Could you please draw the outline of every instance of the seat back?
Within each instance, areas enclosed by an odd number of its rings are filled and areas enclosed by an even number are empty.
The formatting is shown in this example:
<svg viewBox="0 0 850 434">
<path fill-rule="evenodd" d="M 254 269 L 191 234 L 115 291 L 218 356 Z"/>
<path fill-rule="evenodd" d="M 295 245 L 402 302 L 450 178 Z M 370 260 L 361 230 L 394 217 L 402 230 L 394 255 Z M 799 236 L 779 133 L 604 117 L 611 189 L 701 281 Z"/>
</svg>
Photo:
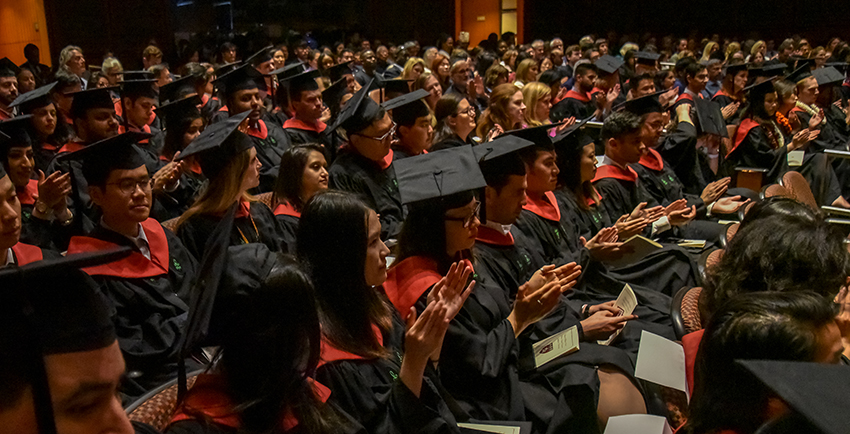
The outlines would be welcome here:
<svg viewBox="0 0 850 434">
<path fill-rule="evenodd" d="M 161 223 L 162 226 L 172 232 L 176 232 L 177 223 L 179 219 L 179 217 L 175 218 L 173 218 L 165 221 Z"/>
<path fill-rule="evenodd" d="M 762 189 L 761 195 L 760 195 L 762 199 L 773 197 L 787 197 L 791 198 L 792 196 L 790 192 L 786 188 L 779 184 L 770 184 Z"/>
<path fill-rule="evenodd" d="M 257 195 L 257 199 L 271 209 L 274 210 L 274 197 L 273 199 L 274 193 L 272 192 L 266 192 L 268 193 L 264 193 Z"/>
<path fill-rule="evenodd" d="M 125 410 L 130 420 L 145 423 L 152 426 L 158 431 L 162 432 L 168 425 L 173 417 L 177 407 L 177 401 L 178 389 L 177 378 L 151 391 L 128 406 Z M 198 375 L 204 371 L 200 370 L 187 375 L 187 387 L 191 388 L 195 382 Z"/>
<path fill-rule="evenodd" d="M 702 287 L 694 287 L 684 294 L 681 303 L 681 305 L 684 334 L 691 333 L 702 329 L 703 325 L 701 319 L 699 308 L 699 298 L 702 291 Z"/>
<path fill-rule="evenodd" d="M 818 209 L 819 207 L 808 182 L 805 179 L 800 173 L 793 171 L 789 171 L 782 176 L 781 181 L 782 186 L 787 190 L 792 198 L 809 206 L 813 209 Z"/>
</svg>

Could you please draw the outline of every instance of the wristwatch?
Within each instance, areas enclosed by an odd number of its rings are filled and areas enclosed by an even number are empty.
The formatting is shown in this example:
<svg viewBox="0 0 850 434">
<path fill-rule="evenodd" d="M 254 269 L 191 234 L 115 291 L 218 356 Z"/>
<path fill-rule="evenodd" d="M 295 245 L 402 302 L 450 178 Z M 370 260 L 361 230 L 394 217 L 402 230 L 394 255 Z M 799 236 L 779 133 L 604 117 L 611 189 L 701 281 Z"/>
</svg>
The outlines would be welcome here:
<svg viewBox="0 0 850 434">
<path fill-rule="evenodd" d="M 35 210 L 39 213 L 43 215 L 45 215 L 48 213 L 49 209 L 48 205 L 45 203 L 40 201 L 36 201 L 35 206 Z"/>
</svg>

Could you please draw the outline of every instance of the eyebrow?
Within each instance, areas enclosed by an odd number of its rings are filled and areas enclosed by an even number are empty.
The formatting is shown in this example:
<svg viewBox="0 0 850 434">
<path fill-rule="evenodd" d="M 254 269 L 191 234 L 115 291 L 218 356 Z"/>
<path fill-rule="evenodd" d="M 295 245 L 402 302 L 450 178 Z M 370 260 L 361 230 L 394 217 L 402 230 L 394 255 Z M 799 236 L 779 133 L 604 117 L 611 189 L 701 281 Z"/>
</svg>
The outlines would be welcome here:
<svg viewBox="0 0 850 434">
<path fill-rule="evenodd" d="M 87 395 L 112 390 L 115 384 L 102 382 L 84 382 L 78 386 L 76 390 L 68 397 L 60 401 L 60 404 L 66 406 Z"/>
</svg>

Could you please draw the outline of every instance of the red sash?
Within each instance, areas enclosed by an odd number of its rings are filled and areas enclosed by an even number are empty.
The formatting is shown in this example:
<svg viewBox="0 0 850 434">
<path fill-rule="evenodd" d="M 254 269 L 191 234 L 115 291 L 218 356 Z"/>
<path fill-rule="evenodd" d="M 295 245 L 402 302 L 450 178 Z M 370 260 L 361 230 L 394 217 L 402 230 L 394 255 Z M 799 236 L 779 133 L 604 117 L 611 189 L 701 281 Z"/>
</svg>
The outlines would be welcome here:
<svg viewBox="0 0 850 434">
<path fill-rule="evenodd" d="M 26 244 L 18 242 L 11 248 L 13 252 L 15 261 L 18 266 L 26 265 L 35 262 L 43 260 L 43 254 L 42 249 L 36 246 Z"/>
<path fill-rule="evenodd" d="M 259 129 L 255 129 L 249 126 L 247 133 L 250 136 L 263 140 L 267 138 L 268 134 L 268 130 L 263 120 L 258 120 Z"/>
<path fill-rule="evenodd" d="M 57 153 L 68 153 L 77 151 L 84 148 L 86 145 L 80 142 L 72 141 L 62 146 Z"/>
<path fill-rule="evenodd" d="M 590 101 L 591 99 L 591 95 L 587 93 L 583 94 L 571 89 L 572 90 L 568 91 L 564 98 L 565 99 L 570 98 L 578 100 L 585 103 Z"/>
<path fill-rule="evenodd" d="M 509 232 L 505 234 L 495 229 L 485 226 L 479 226 L 476 240 L 488 244 L 502 246 L 512 246 L 515 242 L 513 235 Z"/>
<path fill-rule="evenodd" d="M 362 360 L 364 357 L 344 351 L 335 347 L 323 337 L 321 344 L 319 367 L 323 366 L 325 364 L 342 360 Z M 372 329 L 377 341 L 379 345 L 383 346 L 383 338 L 380 329 L 374 324 L 372 324 Z"/>
<path fill-rule="evenodd" d="M 19 200 L 22 205 L 33 205 L 37 201 L 38 197 L 38 180 L 34 179 L 30 179 L 28 183 L 24 188 L 17 192 Z"/>
<path fill-rule="evenodd" d="M 296 118 L 290 118 L 284 122 L 283 127 L 284 129 L 291 128 L 309 131 L 312 131 L 316 133 L 322 133 L 327 128 L 326 124 L 318 120 L 317 120 L 315 125 L 308 123 Z"/>
<path fill-rule="evenodd" d="M 550 191 L 545 193 L 543 198 L 538 200 L 527 195 L 527 204 L 523 208 L 545 219 L 557 222 L 560 222 L 560 210 L 553 192 Z"/>
<path fill-rule="evenodd" d="M 632 168 L 628 167 L 624 169 L 614 165 L 603 165 L 597 169 L 597 172 L 592 182 L 607 178 L 612 178 L 626 181 L 635 182 L 637 181 L 638 177 L 637 173 Z"/>
<path fill-rule="evenodd" d="M 736 131 L 734 138 L 733 145 L 726 155 L 727 157 L 733 152 L 737 149 L 737 148 L 743 141 L 752 128 L 759 126 L 757 122 L 750 118 L 746 118 L 741 122 Z"/>
<path fill-rule="evenodd" d="M 648 153 L 640 158 L 639 164 L 652 170 L 657 171 L 661 171 L 663 168 L 663 160 L 659 153 L 655 150 L 651 148 L 648 148 Z"/>
<path fill-rule="evenodd" d="M 282 215 L 291 216 L 299 218 L 301 217 L 301 213 L 294 208 L 288 201 L 277 205 L 277 207 L 273 210 L 274 215 Z"/>
<path fill-rule="evenodd" d="M 141 223 L 147 239 L 151 255 L 150 261 L 139 252 L 135 251 L 128 256 L 118 261 L 82 269 L 91 276 L 104 276 L 121 277 L 130 279 L 154 277 L 169 273 L 169 251 L 167 239 L 163 227 L 155 220 L 150 218 Z M 117 247 L 115 244 L 95 238 L 83 236 L 76 236 L 71 239 L 68 249 L 68 254 L 89 252 L 105 250 Z"/>
</svg>

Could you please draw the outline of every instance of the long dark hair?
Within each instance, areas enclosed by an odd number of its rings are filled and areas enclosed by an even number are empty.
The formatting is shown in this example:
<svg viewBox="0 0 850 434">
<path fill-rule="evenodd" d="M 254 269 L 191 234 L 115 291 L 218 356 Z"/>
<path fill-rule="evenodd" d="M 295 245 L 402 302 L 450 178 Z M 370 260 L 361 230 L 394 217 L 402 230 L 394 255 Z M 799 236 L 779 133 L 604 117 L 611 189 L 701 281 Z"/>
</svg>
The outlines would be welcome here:
<svg viewBox="0 0 850 434">
<path fill-rule="evenodd" d="M 365 265 L 368 240 L 368 218 L 369 208 L 353 194 L 337 191 L 327 191 L 318 194 L 309 200 L 305 206 L 300 220 L 297 238 L 297 255 L 308 266 L 315 285 L 322 331 L 327 340 L 339 349 L 368 358 L 383 357 L 388 353 L 378 342 L 373 333 L 372 323 L 385 332 L 391 329 L 391 311 L 385 298 L 374 288 L 367 285 L 365 278 Z"/>
<path fill-rule="evenodd" d="M 813 291 L 831 300 L 839 290 L 850 273 L 850 261 L 840 233 L 820 218 L 811 220 L 794 216 L 772 215 L 758 220 L 758 224 L 749 224 L 741 228 L 730 242 L 719 264 L 709 271 L 701 300 L 701 313 L 711 315 L 724 302 L 739 293 L 760 291 L 783 292 Z"/>
<path fill-rule="evenodd" d="M 395 263 L 399 263 L 405 259 L 416 256 L 426 257 L 437 262 L 439 274 L 444 274 L 448 271 L 452 262 L 462 258 L 452 258 L 448 256 L 445 223 L 445 213 L 449 210 L 466 206 L 475 196 L 473 191 L 465 191 L 441 198 L 428 200 L 408 205 L 408 214 L 402 226 L 398 239 L 399 253 Z M 461 257 L 468 257 L 469 252 L 461 252 Z"/>
<path fill-rule="evenodd" d="M 587 198 L 592 198 L 598 200 L 599 196 L 595 191 L 591 181 L 582 181 L 581 176 L 581 160 L 584 147 L 579 141 L 582 133 L 575 133 L 556 146 L 556 164 L 560 170 L 558 176 L 558 186 L 573 193 L 579 207 L 586 210 L 590 208 L 587 202 Z"/>
<path fill-rule="evenodd" d="M 186 132 L 191 126 L 192 123 L 197 119 L 204 119 L 200 116 L 193 118 L 184 117 L 175 125 L 169 125 L 165 132 L 164 144 L 162 151 L 162 155 L 170 160 L 172 159 L 177 152 L 182 151 L 184 147 L 183 138 Z"/>
<path fill-rule="evenodd" d="M 243 427 L 247 432 L 259 433 L 270 432 L 278 428 L 285 412 L 290 411 L 308 432 L 330 433 L 335 431 L 339 422 L 335 414 L 317 399 L 309 378 L 313 376 L 320 358 L 321 332 L 314 296 L 314 290 L 309 277 L 292 257 L 277 253 L 276 263 L 258 288 L 240 303 L 241 315 L 231 315 L 227 331 L 222 337 L 219 367 L 226 379 L 227 388 L 240 414 Z"/>
<path fill-rule="evenodd" d="M 285 151 L 281 158 L 280 169 L 274 188 L 274 198 L 276 203 L 289 202 L 296 210 L 301 211 L 304 205 L 304 202 L 301 196 L 302 192 L 302 187 L 303 175 L 311 153 L 314 151 L 324 155 L 324 150 L 320 145 L 314 144 L 304 144 L 291 147 Z"/>
<path fill-rule="evenodd" d="M 744 359 L 802 361 L 812 362 L 818 351 L 818 331 L 834 321 L 835 314 L 830 301 L 815 293 L 804 291 L 794 293 L 756 292 L 737 295 L 722 306 L 707 326 L 700 345 L 694 372 L 695 385 L 690 405 L 690 415 L 686 427 L 688 434 L 702 434 L 730 430 L 737 432 L 753 432 L 764 422 L 763 415 L 769 398 L 772 394 L 760 381 L 734 361 Z"/>
</svg>

